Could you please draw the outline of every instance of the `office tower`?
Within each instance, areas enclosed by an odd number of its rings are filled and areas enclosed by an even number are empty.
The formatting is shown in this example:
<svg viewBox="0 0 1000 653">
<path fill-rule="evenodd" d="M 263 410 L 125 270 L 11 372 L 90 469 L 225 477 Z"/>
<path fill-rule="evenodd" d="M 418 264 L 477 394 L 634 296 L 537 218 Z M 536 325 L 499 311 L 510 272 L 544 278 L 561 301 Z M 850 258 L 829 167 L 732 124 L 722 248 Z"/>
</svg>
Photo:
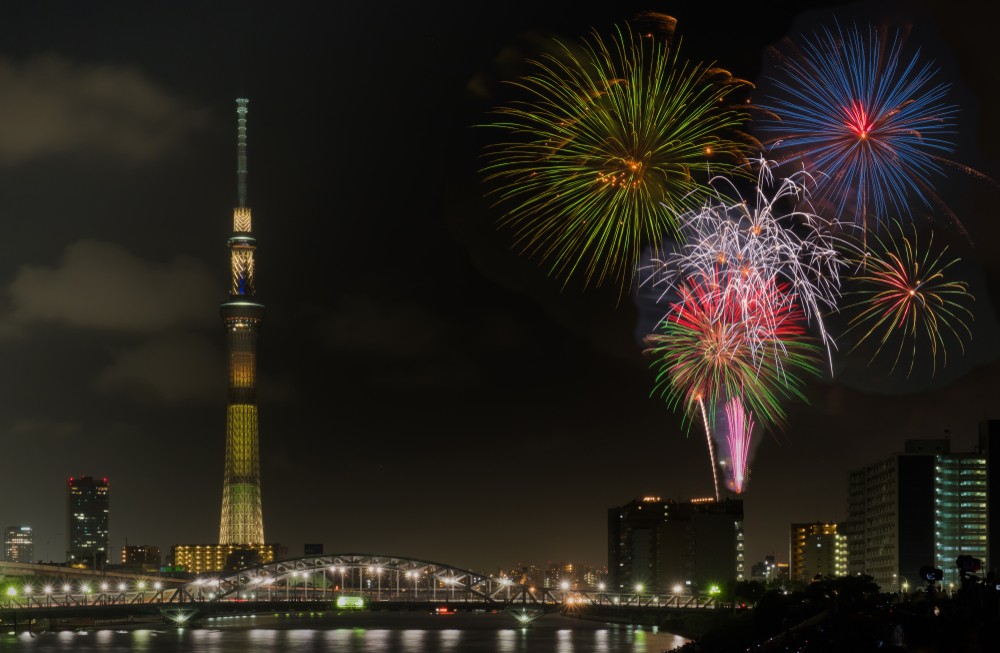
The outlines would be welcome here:
<svg viewBox="0 0 1000 653">
<path fill-rule="evenodd" d="M 656 497 L 646 497 L 608 511 L 608 588 L 614 591 L 632 591 L 638 586 L 652 592 L 671 592 L 676 585 L 698 589 L 732 580 L 744 580 L 743 504 L 741 500 L 694 499 L 682 502 Z"/>
<path fill-rule="evenodd" d="M 99 569 L 109 562 L 109 487 L 108 478 L 83 477 L 69 479 L 67 497 L 68 536 L 67 561 L 74 566 Z"/>
<path fill-rule="evenodd" d="M 246 125 L 248 99 L 237 99 L 237 203 L 233 218 L 233 233 L 228 241 L 231 273 L 229 300 L 221 305 L 220 312 L 225 329 L 228 357 L 228 395 L 223 496 L 219 540 L 224 545 L 255 545 L 264 543 L 260 482 L 258 415 L 256 389 L 256 359 L 257 337 L 264 313 L 264 306 L 255 300 L 255 256 L 256 242 L 252 234 L 251 210 L 247 204 L 247 153 Z"/>
<path fill-rule="evenodd" d="M 836 523 L 812 522 L 814 523 L 792 523 L 790 529 L 789 559 L 790 563 L 790 578 L 794 581 L 807 582 L 818 576 L 823 577 L 833 577 L 847 575 L 847 539 Z"/>
<path fill-rule="evenodd" d="M 27 563 L 34 563 L 33 536 L 32 527 L 27 525 L 15 525 L 9 526 L 5 529 L 4 547 L 5 557 L 6 562 Z"/>
</svg>

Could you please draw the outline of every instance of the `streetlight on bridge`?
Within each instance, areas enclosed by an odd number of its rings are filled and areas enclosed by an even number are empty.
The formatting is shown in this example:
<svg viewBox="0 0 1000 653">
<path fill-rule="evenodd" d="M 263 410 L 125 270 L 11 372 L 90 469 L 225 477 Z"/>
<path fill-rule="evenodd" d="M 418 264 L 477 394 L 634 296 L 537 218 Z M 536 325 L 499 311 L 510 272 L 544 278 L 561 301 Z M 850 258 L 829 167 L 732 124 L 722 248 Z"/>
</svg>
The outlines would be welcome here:
<svg viewBox="0 0 1000 653">
<path fill-rule="evenodd" d="M 411 570 L 404 572 L 407 579 L 411 580 L 412 584 L 413 594 L 411 598 L 411 602 L 412 601 L 416 600 L 417 594 L 417 578 L 418 572 Z"/>
</svg>

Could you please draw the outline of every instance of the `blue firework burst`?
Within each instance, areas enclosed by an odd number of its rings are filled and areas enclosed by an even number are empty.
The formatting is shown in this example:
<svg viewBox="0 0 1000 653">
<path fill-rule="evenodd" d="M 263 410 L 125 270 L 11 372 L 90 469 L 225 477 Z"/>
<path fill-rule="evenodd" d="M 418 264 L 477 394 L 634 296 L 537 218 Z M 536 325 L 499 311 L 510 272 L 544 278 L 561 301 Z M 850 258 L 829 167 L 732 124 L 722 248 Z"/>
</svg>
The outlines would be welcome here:
<svg viewBox="0 0 1000 653">
<path fill-rule="evenodd" d="M 915 199 L 927 206 L 940 203 L 931 186 L 934 179 L 944 173 L 943 166 L 951 162 L 941 156 L 952 151 L 956 107 L 944 102 L 950 85 L 935 81 L 936 67 L 930 62 L 920 62 L 920 52 L 904 56 L 903 40 L 898 32 L 890 38 L 885 30 L 850 28 L 843 31 L 838 24 L 835 30 L 823 29 L 786 56 L 779 55 L 779 69 L 770 76 L 774 89 L 764 102 L 765 116 L 761 126 L 777 159 L 803 166 L 815 175 L 817 188 L 812 197 L 835 211 L 838 219 L 850 219 L 867 227 L 870 217 L 879 222 L 892 215 L 911 215 L 911 205 Z"/>
</svg>

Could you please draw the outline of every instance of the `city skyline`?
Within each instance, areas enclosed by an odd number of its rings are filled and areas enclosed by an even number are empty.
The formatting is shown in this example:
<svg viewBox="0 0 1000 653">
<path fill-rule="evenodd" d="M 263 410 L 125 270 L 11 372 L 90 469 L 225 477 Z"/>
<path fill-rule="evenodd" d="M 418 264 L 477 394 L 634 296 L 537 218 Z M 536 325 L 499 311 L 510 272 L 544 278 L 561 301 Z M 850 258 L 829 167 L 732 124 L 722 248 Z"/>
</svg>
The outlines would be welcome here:
<svg viewBox="0 0 1000 653">
<path fill-rule="evenodd" d="M 230 262 L 224 244 L 232 225 L 232 101 L 248 95 L 253 101 L 249 202 L 260 239 L 258 292 L 269 302 L 258 361 L 263 499 L 268 541 L 283 543 L 293 556 L 305 542 L 323 542 L 326 550 L 414 556 L 485 571 L 521 560 L 606 565 L 606 510 L 650 494 L 680 500 L 713 495 L 703 440 L 655 397 L 640 338 L 656 311 L 645 295 L 619 299 L 612 290 L 565 289 L 511 249 L 479 173 L 490 134 L 475 128 L 506 95 L 518 63 L 558 37 L 570 41 L 654 9 L 675 15 L 686 52 L 757 81 L 771 43 L 833 21 L 867 20 L 857 5 L 787 3 L 767 18 L 751 6 L 720 12 L 692 3 L 631 3 L 595 11 L 566 3 L 476 7 L 405 7 L 374 19 L 355 7 L 296 11 L 249 3 L 241 13 L 214 5 L 197 20 L 178 9 L 109 5 L 82 16 L 30 6 L 6 8 L 0 26 L 0 108 L 9 118 L 0 130 L 0 210 L 6 229 L 0 244 L 0 342 L 7 370 L 0 393 L 0 429 L 7 447 L 0 468 L 0 523 L 33 525 L 36 560 L 62 558 L 65 479 L 83 472 L 115 483 L 110 549 L 119 552 L 124 541 L 154 545 L 216 541 L 222 497 L 218 471 L 224 459 L 226 345 L 215 317 Z M 996 291 L 1000 286 L 997 221 L 989 217 L 1000 196 L 989 183 L 954 175 L 949 196 L 972 241 L 947 236 L 976 293 L 974 342 L 934 377 L 896 375 L 844 350 L 834 377 L 809 383 L 809 404 L 787 402 L 789 429 L 759 439 L 744 500 L 747 563 L 787 553 L 788 524 L 845 518 L 848 472 L 901 449 L 904 438 L 940 438 L 947 428 L 958 452 L 973 449 L 979 420 L 1000 418 Z M 910 39 L 941 66 L 957 105 L 961 161 L 1000 179 L 1000 131 L 992 119 L 1000 99 L 985 53 L 987 19 L 972 25 L 936 1 L 877 5 L 879 20 L 913 23 Z M 140 27 L 152 22 L 170 28 L 148 33 Z"/>
</svg>

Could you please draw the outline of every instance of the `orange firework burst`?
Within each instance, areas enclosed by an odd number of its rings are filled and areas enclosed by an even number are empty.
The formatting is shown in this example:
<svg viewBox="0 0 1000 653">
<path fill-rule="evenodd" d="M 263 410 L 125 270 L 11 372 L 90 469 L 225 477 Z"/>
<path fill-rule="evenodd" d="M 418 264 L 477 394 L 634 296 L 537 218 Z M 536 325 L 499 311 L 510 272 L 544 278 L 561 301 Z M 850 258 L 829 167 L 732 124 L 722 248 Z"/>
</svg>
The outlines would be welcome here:
<svg viewBox="0 0 1000 653">
<path fill-rule="evenodd" d="M 966 320 L 971 321 L 973 316 L 968 306 L 974 299 L 965 281 L 949 280 L 946 274 L 960 260 L 946 258 L 947 246 L 936 250 L 932 231 L 925 248 L 921 248 L 915 225 L 911 228 L 912 237 L 899 221 L 894 221 L 895 233 L 884 240 L 876 235 L 860 250 L 858 272 L 852 279 L 862 288 L 851 293 L 859 300 L 846 307 L 847 312 L 853 309 L 859 311 L 851 318 L 848 333 L 855 331 L 861 334 L 854 348 L 870 340 L 878 343 L 871 361 L 888 346 L 896 349 L 892 370 L 898 366 L 907 348 L 911 353 L 907 377 L 912 373 L 919 348 L 929 346 L 931 354 L 932 372 L 936 370 L 939 357 L 946 366 L 948 340 L 954 338 L 964 354 L 964 340 L 973 336 Z"/>
</svg>

